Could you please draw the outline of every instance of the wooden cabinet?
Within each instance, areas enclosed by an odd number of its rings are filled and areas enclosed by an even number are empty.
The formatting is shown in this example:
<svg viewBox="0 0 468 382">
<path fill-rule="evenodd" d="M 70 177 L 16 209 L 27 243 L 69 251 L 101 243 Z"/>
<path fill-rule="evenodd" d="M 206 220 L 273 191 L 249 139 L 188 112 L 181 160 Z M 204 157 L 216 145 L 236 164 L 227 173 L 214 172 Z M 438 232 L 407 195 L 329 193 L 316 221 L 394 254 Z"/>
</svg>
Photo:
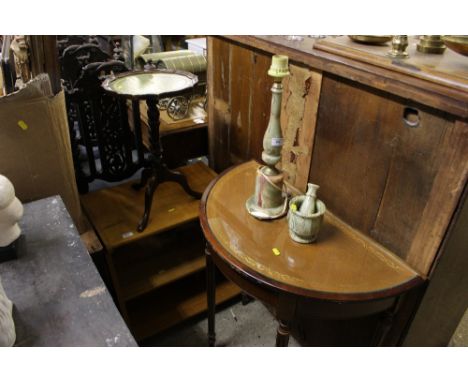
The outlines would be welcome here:
<svg viewBox="0 0 468 382">
<path fill-rule="evenodd" d="M 198 223 L 199 200 L 193 198 L 184 192 L 181 186 L 173 182 L 162 183 L 155 192 L 152 211 L 147 228 L 142 232 L 137 232 L 136 228 L 144 208 L 144 189 L 135 192 L 130 181 L 115 187 L 99 190 L 82 196 L 82 204 L 105 248 L 106 258 L 120 310 L 136 339 L 141 341 L 206 310 L 204 241 Z M 187 180 L 194 190 L 202 192 L 216 174 L 201 162 L 178 169 L 187 176 Z M 239 289 L 232 284 L 219 279 L 218 304 L 239 294 Z"/>
<path fill-rule="evenodd" d="M 260 159 L 263 136 L 269 117 L 271 79 L 266 74 L 273 54 L 289 55 L 291 76 L 285 80 L 281 118 L 285 141 L 281 166 L 285 172 L 289 185 L 304 192 L 307 181 L 319 184 L 321 197 L 331 211 L 348 224 L 395 253 L 427 280 L 430 289 L 432 276 L 437 270 L 438 259 L 442 259 L 465 200 L 468 171 L 468 75 L 465 58 L 447 50 L 442 63 L 416 55 L 403 63 L 385 58 L 382 52 L 355 54 L 354 47 L 326 48 L 328 42 L 309 39 L 292 42 L 280 37 L 229 36 L 208 38 L 209 73 L 209 134 L 211 159 L 217 171 L 253 158 Z M 376 324 L 371 319 L 366 321 L 304 325 L 302 329 L 313 344 L 364 344 L 351 337 L 345 338 L 351 327 L 362 332 L 361 338 L 366 338 L 366 328 Z M 424 290 L 406 296 L 392 331 L 393 339 L 389 344 L 401 343 L 414 315 L 422 298 L 424 306 Z M 435 309 L 425 309 L 425 314 L 432 317 L 432 331 L 437 329 L 437 319 L 459 320 L 465 310 L 457 304 L 447 318 Z M 327 338 L 320 336 L 327 328 L 344 335 L 342 342 L 332 335 Z M 460 273 L 447 276 L 468 285 L 467 276 Z M 468 249 L 465 243 L 452 257 L 461 257 Z M 424 320 L 416 316 L 415 324 Z"/>
<path fill-rule="evenodd" d="M 445 115 L 440 111 L 398 98 L 368 87 L 362 87 L 335 76 L 324 75 L 316 128 L 315 143 L 309 179 L 321 186 L 321 194 L 328 208 L 333 211 L 354 227 L 376 240 L 402 258 L 423 275 L 428 275 L 439 246 L 461 194 L 466 176 L 468 130 L 453 117 Z"/>
</svg>

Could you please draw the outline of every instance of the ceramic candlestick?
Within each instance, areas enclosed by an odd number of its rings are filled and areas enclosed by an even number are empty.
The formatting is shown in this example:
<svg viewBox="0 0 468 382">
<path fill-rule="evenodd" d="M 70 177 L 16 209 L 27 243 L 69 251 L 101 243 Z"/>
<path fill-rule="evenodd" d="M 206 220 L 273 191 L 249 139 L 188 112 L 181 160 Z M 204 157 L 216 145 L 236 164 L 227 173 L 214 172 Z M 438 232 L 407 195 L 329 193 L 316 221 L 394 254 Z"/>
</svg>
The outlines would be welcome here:
<svg viewBox="0 0 468 382">
<path fill-rule="evenodd" d="M 274 166 L 281 160 L 281 151 L 283 144 L 283 140 L 280 122 L 281 104 L 283 88 L 282 81 L 284 77 L 289 75 L 288 62 L 288 56 L 275 55 L 272 59 L 272 64 L 268 72 L 269 75 L 273 77 L 274 81 L 271 91 L 272 91 L 271 110 L 269 122 L 263 140 L 263 145 L 262 160 L 266 165 L 261 167 L 257 170 L 254 193 L 246 202 L 246 206 L 248 213 L 256 218 L 263 220 L 269 220 L 278 218 L 282 216 L 286 213 L 287 205 L 287 198 L 283 190 L 283 173 Z"/>
</svg>

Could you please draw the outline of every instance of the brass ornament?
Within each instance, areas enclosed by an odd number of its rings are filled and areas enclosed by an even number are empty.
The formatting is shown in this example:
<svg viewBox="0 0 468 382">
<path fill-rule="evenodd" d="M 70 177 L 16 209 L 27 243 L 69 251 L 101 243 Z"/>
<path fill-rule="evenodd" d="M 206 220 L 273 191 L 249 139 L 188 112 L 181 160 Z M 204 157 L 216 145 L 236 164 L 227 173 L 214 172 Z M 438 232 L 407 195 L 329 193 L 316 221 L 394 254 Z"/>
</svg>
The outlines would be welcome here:
<svg viewBox="0 0 468 382">
<path fill-rule="evenodd" d="M 394 35 L 392 41 L 392 48 L 387 54 L 389 57 L 401 59 L 408 58 L 409 56 L 408 52 L 406 52 L 406 48 L 408 47 L 408 39 L 407 35 Z"/>
<path fill-rule="evenodd" d="M 422 35 L 417 45 L 417 50 L 422 53 L 437 54 L 443 54 L 446 48 L 441 35 Z"/>
</svg>

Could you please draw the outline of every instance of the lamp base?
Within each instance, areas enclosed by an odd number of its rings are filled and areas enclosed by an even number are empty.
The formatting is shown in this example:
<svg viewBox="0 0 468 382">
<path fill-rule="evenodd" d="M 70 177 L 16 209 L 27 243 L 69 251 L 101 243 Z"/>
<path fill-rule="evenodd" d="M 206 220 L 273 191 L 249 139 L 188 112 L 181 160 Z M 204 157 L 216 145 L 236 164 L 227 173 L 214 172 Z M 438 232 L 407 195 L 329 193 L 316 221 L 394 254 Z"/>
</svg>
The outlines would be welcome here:
<svg viewBox="0 0 468 382">
<path fill-rule="evenodd" d="M 277 207 L 271 208 L 263 208 L 259 206 L 255 203 L 255 197 L 253 194 L 246 202 L 245 206 L 249 214 L 256 218 L 260 220 L 273 220 L 281 217 L 285 215 L 287 211 L 287 204 L 288 200 L 286 196 L 283 204 Z"/>
</svg>

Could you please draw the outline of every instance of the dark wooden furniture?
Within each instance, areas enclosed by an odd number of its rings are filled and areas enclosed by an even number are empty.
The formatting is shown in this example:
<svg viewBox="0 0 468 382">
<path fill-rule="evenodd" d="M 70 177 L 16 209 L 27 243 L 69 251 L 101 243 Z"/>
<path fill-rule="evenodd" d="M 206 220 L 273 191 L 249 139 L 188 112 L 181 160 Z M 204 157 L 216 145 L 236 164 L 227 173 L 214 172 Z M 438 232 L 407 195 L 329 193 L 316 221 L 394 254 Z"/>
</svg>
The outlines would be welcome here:
<svg viewBox="0 0 468 382">
<path fill-rule="evenodd" d="M 208 155 L 208 117 L 202 103 L 203 99 L 195 98 L 189 111 L 189 115 L 183 119 L 175 121 L 168 115 L 166 110 L 160 110 L 160 134 L 161 144 L 164 149 L 164 160 L 169 168 L 176 168 L 185 165 L 189 159 L 202 157 Z M 143 143 L 149 148 L 147 106 L 145 102 L 139 102 Z M 133 121 L 130 120 L 131 127 Z"/>
<path fill-rule="evenodd" d="M 75 172 L 78 188 L 81 194 L 88 192 L 90 182 L 100 179 L 110 182 L 123 181 L 145 166 L 145 149 L 141 139 L 141 131 L 134 132 L 130 129 L 126 101 L 105 92 L 100 85 L 106 76 L 129 71 L 124 63 L 119 61 L 108 61 L 106 62 L 92 62 L 82 68 L 78 79 L 74 82 L 73 89 L 67 91 L 66 96 L 69 123 Z"/>
<path fill-rule="evenodd" d="M 215 294 L 214 265 L 228 278 L 249 294 L 274 307 L 279 321 L 276 346 L 287 346 L 289 335 L 289 324 L 294 319 L 297 305 L 306 305 L 313 316 L 339 319 L 363 316 L 385 311 L 385 320 L 375 338 L 375 344 L 382 344 L 399 305 L 399 296 L 422 283 L 423 279 L 401 259 L 369 238 L 361 234 L 330 213 L 326 214 L 324 225 L 317 243 L 308 245 L 298 244 L 290 239 L 286 218 L 267 222 L 258 220 L 246 213 L 245 202 L 251 193 L 255 180 L 255 173 L 259 164 L 253 160 L 226 171 L 216 179 L 204 193 L 200 211 L 201 224 L 207 243 L 206 257 L 207 265 L 207 290 L 209 310 L 209 344 L 213 346 L 215 342 L 214 320 Z M 279 250 L 279 255 L 274 254 L 273 249 Z"/>
<path fill-rule="evenodd" d="M 127 72 L 128 69 L 122 61 L 111 60 L 109 55 L 96 43 L 85 43 L 78 45 L 71 45 L 64 48 L 60 56 L 61 77 L 63 81 L 66 96 L 67 112 L 75 174 L 78 187 L 80 193 L 88 192 L 88 184 L 97 178 L 112 182 L 125 180 L 144 165 L 144 148 L 138 135 L 133 135 L 129 127 L 127 108 L 125 101 L 106 93 L 100 85 L 106 76 Z M 71 41 L 78 41 L 75 37 Z"/>
<path fill-rule="evenodd" d="M 18 244 L 18 259 L 13 260 L 0 264 L 0 274 L 5 291 L 14 304 L 14 315 L 17 337 L 16 346 L 136 346 L 136 343 L 124 322 L 83 244 L 70 216 L 60 197 L 56 196 L 26 204 L 23 218 L 20 223 L 22 235 Z"/>
<path fill-rule="evenodd" d="M 160 113 L 157 105 L 161 98 L 190 94 L 198 80 L 196 76 L 187 72 L 175 70 L 152 70 L 150 71 L 126 73 L 117 75 L 104 81 L 103 88 L 110 94 L 121 100 L 132 101 L 134 131 L 141 142 L 141 125 L 139 107 L 139 102 L 143 100 L 147 106 L 148 135 L 150 154 L 143 169 L 140 183 L 134 185 L 135 190 L 146 186 L 145 198 L 144 202 L 145 206 L 144 212 L 137 228 L 139 232 L 144 231 L 147 225 L 155 191 L 160 184 L 167 181 L 176 182 L 181 185 L 185 192 L 195 198 L 201 198 L 201 193 L 194 191 L 189 185 L 184 175 L 168 168 L 163 158 L 163 151 L 160 140 Z M 157 81 L 150 87 L 140 90 L 113 87 L 114 82 L 129 80 L 129 82 L 133 79 L 137 82 L 148 76 L 159 77 L 178 77 L 187 79 L 188 85 L 181 86 L 176 83 L 172 84 L 169 79 L 161 81 L 159 86 Z"/>
<path fill-rule="evenodd" d="M 390 47 L 368 47 L 340 38 L 313 39 L 306 36 L 302 41 L 291 41 L 281 36 L 227 36 L 208 38 L 208 75 L 210 158 L 215 170 L 219 172 L 230 166 L 253 158 L 260 160 L 263 135 L 268 122 L 271 81 L 266 74 L 273 54 L 289 55 L 291 76 L 285 80 L 281 122 L 285 139 L 281 167 L 285 171 L 288 184 L 304 192 L 308 181 L 319 184 L 322 198 L 330 211 L 349 225 L 393 252 L 430 281 L 440 259 L 447 253 L 455 227 L 466 199 L 466 184 L 468 176 L 468 72 L 465 57 L 447 50 L 441 58 L 415 52 L 415 44 L 410 44 L 410 59 L 402 61 L 389 59 L 382 52 Z M 377 319 L 373 321 L 347 321 L 335 326 L 325 321 L 308 326 L 310 321 L 302 321 L 301 330 L 313 344 L 366 344 Z M 421 287 L 419 292 L 409 293 L 397 324 L 393 326 L 388 344 L 401 344 L 424 293 Z M 439 322 L 445 316 L 435 308 L 426 310 L 425 319 L 416 317 L 415 322 L 428 322 L 429 317 L 439 316 Z M 458 323 L 466 308 L 458 304 L 450 319 Z M 459 268 L 457 274 L 447 275 L 447 281 L 453 285 L 464 276 Z M 454 254 L 453 262 L 468 251 L 466 244 Z M 431 338 L 430 330 L 426 330 L 419 338 Z M 439 326 L 433 319 L 433 331 Z M 452 299 L 463 299 L 460 293 Z"/>
<path fill-rule="evenodd" d="M 204 285 L 204 272 L 205 268 L 203 238 L 197 223 L 198 217 L 199 201 L 184 192 L 181 186 L 173 182 L 164 182 L 156 190 L 150 218 L 146 229 L 142 232 L 136 231 L 136 225 L 144 209 L 144 190 L 134 190 L 131 181 L 118 186 L 89 193 L 81 196 L 82 205 L 105 249 L 105 254 L 120 310 L 137 340 L 143 340 L 187 319 L 207 310 Z M 185 175 L 192 189 L 202 193 L 216 174 L 201 162 L 177 169 Z M 218 304 L 239 295 L 239 289 L 231 283 L 220 280 L 218 287 Z"/>
</svg>

